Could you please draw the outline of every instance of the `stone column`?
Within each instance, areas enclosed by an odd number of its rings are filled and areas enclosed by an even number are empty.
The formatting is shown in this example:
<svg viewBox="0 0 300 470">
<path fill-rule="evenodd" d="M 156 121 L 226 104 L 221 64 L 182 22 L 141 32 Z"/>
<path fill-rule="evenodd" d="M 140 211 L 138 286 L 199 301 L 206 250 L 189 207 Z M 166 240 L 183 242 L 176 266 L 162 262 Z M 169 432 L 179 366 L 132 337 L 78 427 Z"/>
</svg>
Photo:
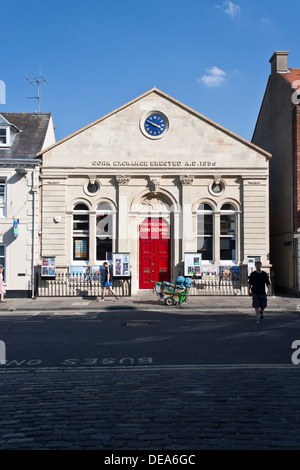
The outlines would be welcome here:
<svg viewBox="0 0 300 470">
<path fill-rule="evenodd" d="M 118 212 L 117 219 L 118 223 L 117 228 L 118 242 L 116 248 L 117 252 L 129 252 L 128 235 L 128 184 L 130 180 L 131 176 L 125 175 L 117 175 L 116 178 L 118 185 Z"/>
<path fill-rule="evenodd" d="M 96 242 L 95 244 L 96 238 L 96 211 L 90 211 L 89 216 L 89 264 L 91 265 L 95 265 L 96 263 Z"/>
<path fill-rule="evenodd" d="M 196 237 L 193 233 L 192 226 L 192 185 L 194 180 L 194 176 L 188 175 L 180 176 L 180 179 L 182 187 L 182 224 L 180 233 L 182 240 L 182 260 L 185 252 L 191 252 L 195 251 L 195 243 Z"/>
<path fill-rule="evenodd" d="M 215 211 L 214 216 L 214 232 L 213 230 L 214 235 L 213 240 L 214 244 L 213 248 L 214 258 L 214 264 L 218 265 L 221 264 L 220 259 L 220 211 Z"/>
</svg>

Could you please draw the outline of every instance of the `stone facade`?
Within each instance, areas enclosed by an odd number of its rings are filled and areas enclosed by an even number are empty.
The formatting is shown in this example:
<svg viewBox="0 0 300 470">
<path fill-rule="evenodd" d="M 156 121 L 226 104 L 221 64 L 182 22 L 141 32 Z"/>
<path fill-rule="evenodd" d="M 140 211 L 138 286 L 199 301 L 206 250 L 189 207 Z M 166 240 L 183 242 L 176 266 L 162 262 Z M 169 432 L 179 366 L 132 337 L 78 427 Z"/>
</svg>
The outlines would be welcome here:
<svg viewBox="0 0 300 470">
<path fill-rule="evenodd" d="M 269 164 L 270 154 L 230 132 L 157 89 L 153 89 L 40 153 L 41 163 L 41 257 L 55 257 L 57 272 L 68 272 L 70 266 L 103 264 L 98 251 L 99 226 L 97 221 L 101 220 L 101 207 L 110 206 L 112 251 L 116 253 L 129 253 L 132 279 L 132 294 L 141 288 L 141 244 L 139 240 L 139 228 L 146 218 L 164 220 L 170 227 L 169 280 L 174 281 L 178 274 L 183 272 L 184 253 L 198 253 L 203 241 L 197 242 L 197 226 L 210 248 L 210 259 L 201 261 L 203 265 L 232 265 L 241 267 L 242 273 L 246 273 L 248 256 L 261 256 L 264 268 L 269 269 L 269 223 L 268 202 Z M 146 135 L 144 125 L 151 113 L 164 117 L 166 124 L 161 135 Z M 80 224 L 88 246 L 88 258 L 77 260 L 74 251 L 76 247 L 76 229 L 80 230 Z M 231 259 L 224 260 L 224 247 L 230 242 L 233 247 Z M 234 225 L 227 237 L 224 227 L 226 219 Z M 207 223 L 202 234 L 201 216 Z M 199 208 L 210 211 L 199 215 Z"/>
</svg>

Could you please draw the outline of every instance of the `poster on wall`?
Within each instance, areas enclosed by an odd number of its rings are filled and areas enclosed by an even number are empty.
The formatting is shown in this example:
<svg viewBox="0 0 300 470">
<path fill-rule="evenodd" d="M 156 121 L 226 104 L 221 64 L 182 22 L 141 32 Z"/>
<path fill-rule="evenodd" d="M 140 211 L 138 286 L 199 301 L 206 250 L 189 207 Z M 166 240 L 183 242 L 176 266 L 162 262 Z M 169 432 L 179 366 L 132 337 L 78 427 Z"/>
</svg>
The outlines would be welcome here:
<svg viewBox="0 0 300 470">
<path fill-rule="evenodd" d="M 96 281 L 103 281 L 104 279 L 104 266 L 102 265 L 98 265 L 100 266 L 91 266 L 91 280 Z"/>
<path fill-rule="evenodd" d="M 202 268 L 201 272 L 202 280 L 219 280 L 219 266 L 215 265 L 203 265 Z"/>
<path fill-rule="evenodd" d="M 130 275 L 130 254 L 128 253 L 113 253 L 113 276 L 117 276 L 116 277 L 120 276 L 129 277 Z"/>
<path fill-rule="evenodd" d="M 42 257 L 41 270 L 41 276 L 44 277 L 55 277 L 55 257 Z"/>
<path fill-rule="evenodd" d="M 239 281 L 240 279 L 240 267 L 238 266 L 221 266 L 220 265 L 219 270 L 220 281 Z"/>
<path fill-rule="evenodd" d="M 104 279 L 104 266 L 102 265 L 96 265 L 94 266 L 70 266 L 69 269 L 69 280 L 74 282 L 77 281 L 97 281 L 102 282 Z"/>
<path fill-rule="evenodd" d="M 200 276 L 201 274 L 201 254 L 199 253 L 185 253 L 184 256 L 184 275 L 187 276 Z"/>
<path fill-rule="evenodd" d="M 75 239 L 74 242 L 74 258 L 79 260 L 79 259 L 83 260 L 88 259 L 88 240 L 87 238 L 84 238 L 80 239 Z"/>
<path fill-rule="evenodd" d="M 257 261 L 261 261 L 261 256 L 248 256 L 248 276 L 250 276 L 251 272 L 255 271 L 255 262 Z"/>
<path fill-rule="evenodd" d="M 72 281 L 77 281 L 79 280 L 84 281 L 88 281 L 90 278 L 91 271 L 91 267 L 89 266 L 70 266 L 69 269 L 69 280 Z"/>
</svg>

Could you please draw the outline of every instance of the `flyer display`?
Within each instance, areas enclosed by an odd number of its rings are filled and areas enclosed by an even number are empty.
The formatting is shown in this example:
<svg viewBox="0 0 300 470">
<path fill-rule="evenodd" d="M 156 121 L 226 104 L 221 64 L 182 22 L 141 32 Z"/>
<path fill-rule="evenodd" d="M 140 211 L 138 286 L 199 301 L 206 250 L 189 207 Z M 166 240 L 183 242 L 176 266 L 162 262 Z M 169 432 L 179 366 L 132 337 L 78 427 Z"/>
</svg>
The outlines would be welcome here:
<svg viewBox="0 0 300 470">
<path fill-rule="evenodd" d="M 201 274 L 201 254 L 199 253 L 185 253 L 184 256 L 184 275 L 187 276 L 200 276 Z"/>
<path fill-rule="evenodd" d="M 55 277 L 55 257 L 44 257 L 42 258 L 41 271 L 41 276 L 44 277 Z"/>
<path fill-rule="evenodd" d="M 130 254 L 128 253 L 113 253 L 113 276 L 117 277 L 121 276 L 125 277 L 129 277 L 130 275 Z"/>
<path fill-rule="evenodd" d="M 219 280 L 219 266 L 215 265 L 207 265 L 209 266 L 203 265 L 202 268 L 201 272 L 202 280 Z"/>
<path fill-rule="evenodd" d="M 75 260 L 87 260 L 88 258 L 88 240 L 87 238 L 83 238 L 81 239 L 75 239 L 74 242 L 74 254 Z"/>
<path fill-rule="evenodd" d="M 257 261 L 261 261 L 261 256 L 248 256 L 248 276 L 250 276 L 251 272 L 255 271 L 255 262 Z"/>
</svg>

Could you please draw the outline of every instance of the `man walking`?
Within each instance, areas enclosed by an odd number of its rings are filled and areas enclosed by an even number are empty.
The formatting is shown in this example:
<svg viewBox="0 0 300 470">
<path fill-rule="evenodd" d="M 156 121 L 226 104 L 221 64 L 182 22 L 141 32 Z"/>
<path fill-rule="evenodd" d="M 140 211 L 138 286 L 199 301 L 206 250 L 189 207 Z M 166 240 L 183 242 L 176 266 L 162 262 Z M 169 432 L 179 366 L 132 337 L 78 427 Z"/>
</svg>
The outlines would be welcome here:
<svg viewBox="0 0 300 470">
<path fill-rule="evenodd" d="M 263 318 L 263 312 L 267 305 L 267 298 L 265 286 L 267 286 L 267 291 L 269 296 L 271 293 L 271 285 L 268 274 L 262 270 L 262 265 L 261 261 L 255 261 L 255 270 L 250 274 L 248 284 L 248 295 L 252 297 L 252 305 L 255 310 L 256 314 L 256 323 L 260 323 Z"/>
<path fill-rule="evenodd" d="M 104 301 L 105 294 L 106 290 L 107 287 L 111 293 L 115 296 L 115 300 L 118 301 L 119 299 L 115 292 L 112 288 L 112 284 L 109 266 L 108 262 L 104 262 L 103 264 L 104 268 L 104 279 L 103 286 L 102 297 L 100 300 L 100 301 Z"/>
</svg>

